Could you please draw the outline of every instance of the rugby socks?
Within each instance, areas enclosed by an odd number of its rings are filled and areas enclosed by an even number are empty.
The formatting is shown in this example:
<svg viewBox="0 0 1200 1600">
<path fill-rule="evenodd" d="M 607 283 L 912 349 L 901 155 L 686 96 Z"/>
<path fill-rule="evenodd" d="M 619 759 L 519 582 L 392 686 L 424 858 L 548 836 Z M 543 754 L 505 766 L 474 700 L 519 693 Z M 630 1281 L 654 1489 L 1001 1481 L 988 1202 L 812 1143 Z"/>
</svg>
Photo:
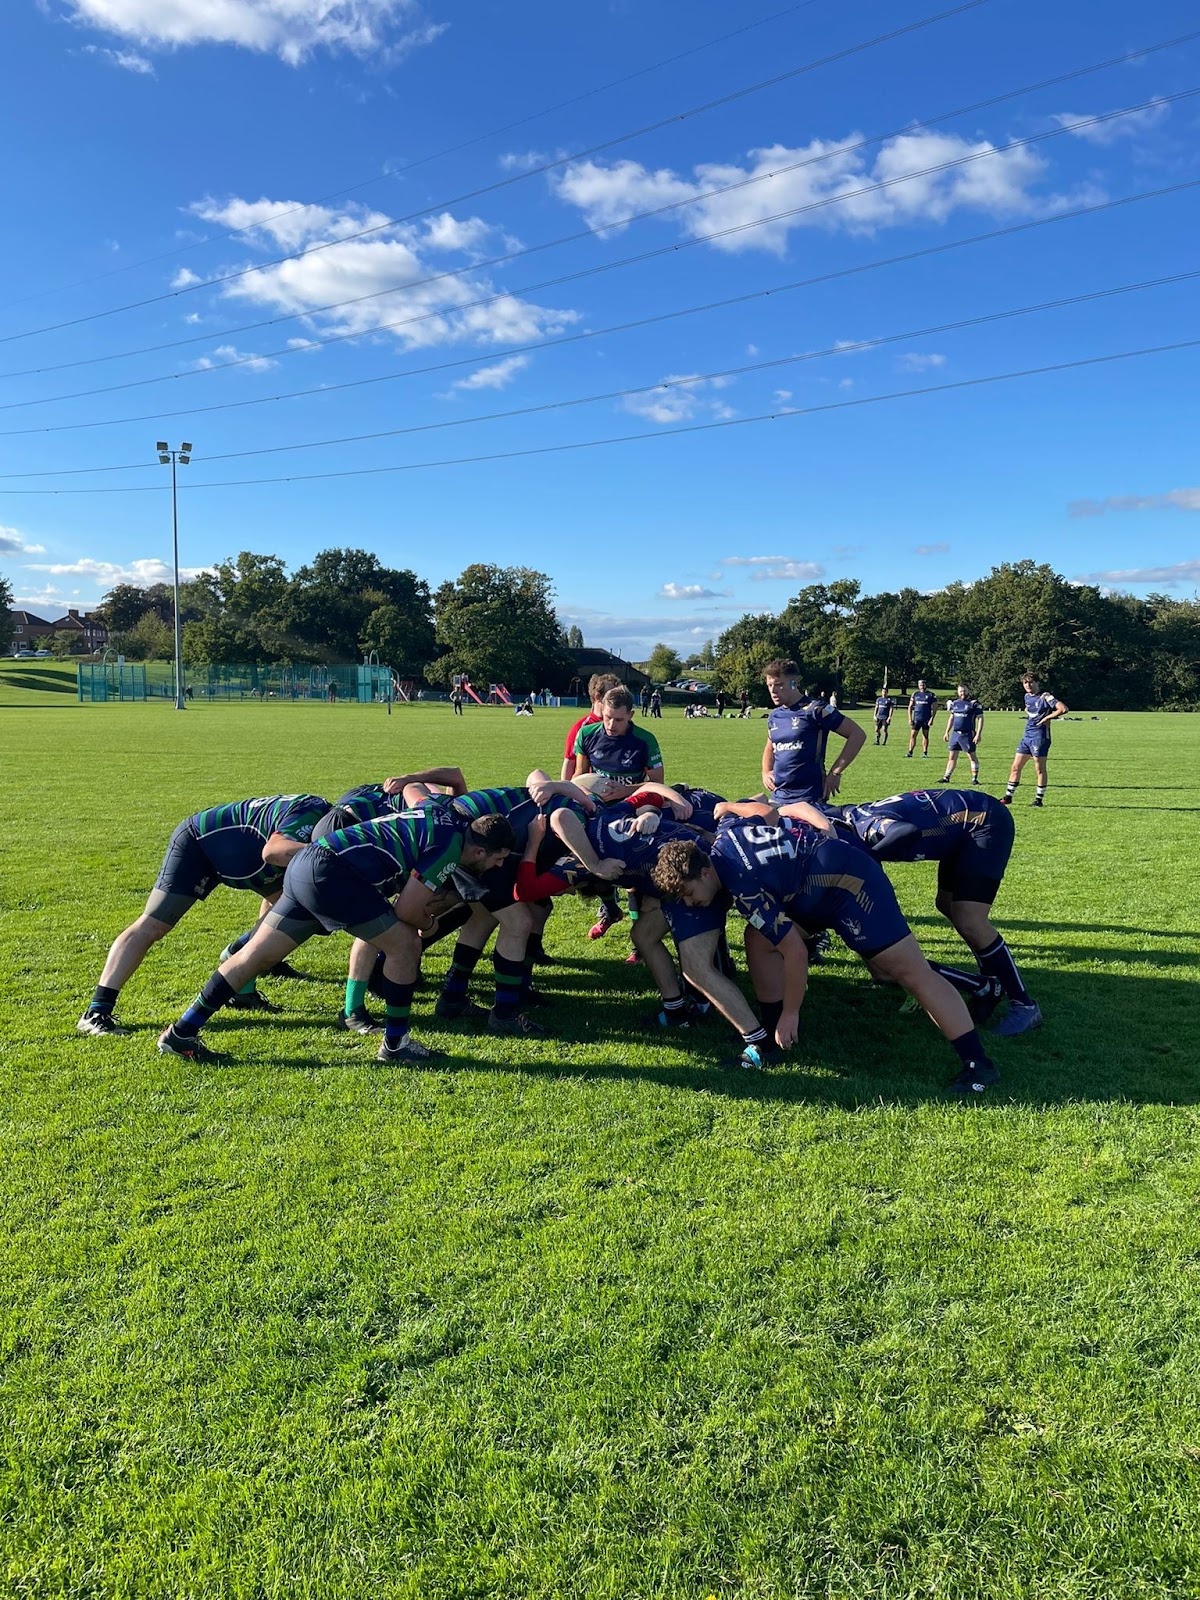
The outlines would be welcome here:
<svg viewBox="0 0 1200 1600">
<path fill-rule="evenodd" d="M 1005 798 L 1010 800 L 1015 793 L 1019 780 L 1010 780 L 1006 783 L 1005 790 Z"/>
<path fill-rule="evenodd" d="M 619 921 L 622 914 L 616 889 L 610 886 L 602 889 L 598 896 L 599 902 L 608 920 L 613 921 Z"/>
<path fill-rule="evenodd" d="M 466 999 L 470 978 L 482 954 L 480 949 L 468 946 L 459 941 L 455 945 L 450 966 L 443 984 L 442 991 L 443 996 L 453 999 Z"/>
<path fill-rule="evenodd" d="M 119 996 L 119 989 L 98 985 L 95 990 L 87 1011 L 111 1014 Z"/>
<path fill-rule="evenodd" d="M 355 1012 L 364 1008 L 368 989 L 368 980 L 357 980 L 348 978 L 346 983 L 344 1009 L 344 1013 L 347 1017 L 352 1016 Z"/>
<path fill-rule="evenodd" d="M 259 924 L 236 938 L 221 953 L 218 964 L 222 964 L 228 959 L 239 952 L 249 941 Z M 238 991 L 241 994 L 249 994 L 255 992 L 257 978 L 251 980 L 245 987 Z"/>
<path fill-rule="evenodd" d="M 384 1042 L 389 1047 L 395 1048 L 406 1039 L 409 1033 L 409 1021 L 412 999 L 416 982 L 399 983 L 382 974 L 379 984 L 385 1007 Z"/>
<path fill-rule="evenodd" d="M 1036 801 L 1040 803 L 1044 800 L 1047 785 L 1042 784 L 1036 785 L 1035 797 Z"/>
<path fill-rule="evenodd" d="M 685 995 L 681 994 L 673 999 L 664 1000 L 662 1006 L 662 1020 L 664 1025 L 669 1027 L 686 1025 L 688 1021 L 687 1003 Z"/>
<path fill-rule="evenodd" d="M 977 1029 L 972 1029 L 969 1033 L 949 1041 L 965 1067 L 987 1065 L 992 1065 Z"/>
<path fill-rule="evenodd" d="M 754 1030 L 742 1033 L 743 1046 L 745 1051 L 752 1051 L 757 1059 L 761 1059 L 762 1052 L 773 1044 L 773 1035 L 769 1035 L 766 1026 L 761 1026 Z"/>
<path fill-rule="evenodd" d="M 974 994 L 980 987 L 980 972 L 970 973 L 954 967 L 930 961 L 929 966 L 955 988 L 964 994 Z M 982 959 L 977 957 L 980 962 L 980 970 L 986 976 L 993 975 L 983 967 Z"/>
<path fill-rule="evenodd" d="M 977 953 L 978 969 L 987 977 L 997 978 L 1005 995 L 1018 1004 L 1028 1005 L 1032 1003 L 1031 997 L 1026 990 L 1010 951 L 1003 937 L 998 936 L 994 944 L 984 951 Z"/>
<path fill-rule="evenodd" d="M 217 971 L 207 981 L 197 998 L 171 1029 L 174 1034 L 187 1039 L 194 1039 L 200 1030 L 216 1012 L 235 998 L 235 991 Z"/>
<path fill-rule="evenodd" d="M 770 1038 L 774 1040 L 775 1034 L 782 1014 L 783 1006 L 782 1001 L 774 1002 L 764 1002 L 760 1004 L 760 1008 L 763 1026 Z"/>
<path fill-rule="evenodd" d="M 495 979 L 495 994 L 493 1015 L 497 1021 L 509 1020 L 519 1012 L 525 978 L 525 963 L 493 953 L 493 964 Z"/>
</svg>

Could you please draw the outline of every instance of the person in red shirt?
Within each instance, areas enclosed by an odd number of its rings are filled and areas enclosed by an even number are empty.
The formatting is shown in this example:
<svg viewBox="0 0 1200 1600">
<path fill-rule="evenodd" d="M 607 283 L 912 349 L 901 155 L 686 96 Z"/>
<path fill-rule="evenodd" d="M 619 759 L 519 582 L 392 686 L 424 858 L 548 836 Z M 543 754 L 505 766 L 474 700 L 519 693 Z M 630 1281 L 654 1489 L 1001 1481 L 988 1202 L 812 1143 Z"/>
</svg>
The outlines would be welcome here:
<svg viewBox="0 0 1200 1600">
<path fill-rule="evenodd" d="M 561 775 L 562 780 L 568 781 L 574 778 L 576 769 L 575 743 L 579 732 L 582 727 L 603 722 L 603 699 L 609 689 L 620 687 L 620 679 L 610 674 L 596 674 L 590 679 L 588 687 L 591 709 L 571 726 L 566 739 Z"/>
</svg>

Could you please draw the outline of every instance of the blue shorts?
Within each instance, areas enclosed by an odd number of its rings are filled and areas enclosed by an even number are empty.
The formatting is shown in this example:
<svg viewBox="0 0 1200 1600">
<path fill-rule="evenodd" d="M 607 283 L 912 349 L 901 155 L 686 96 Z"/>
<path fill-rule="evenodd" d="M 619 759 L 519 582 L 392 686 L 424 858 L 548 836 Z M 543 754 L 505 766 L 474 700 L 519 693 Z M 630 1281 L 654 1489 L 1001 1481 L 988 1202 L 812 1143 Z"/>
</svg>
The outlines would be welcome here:
<svg viewBox="0 0 1200 1600">
<path fill-rule="evenodd" d="M 952 752 L 956 751 L 973 755 L 976 750 L 976 742 L 969 734 L 955 733 L 951 732 L 947 748 Z"/>
<path fill-rule="evenodd" d="M 192 905 L 206 898 L 221 881 L 221 875 L 202 847 L 192 828 L 192 818 L 180 823 L 172 833 L 154 888 L 147 902 L 147 914 L 173 927 Z"/>
<path fill-rule="evenodd" d="M 976 902 L 991 905 L 997 894 L 1011 855 L 1015 836 L 1015 825 L 1011 811 L 996 798 L 983 796 L 984 821 L 973 825 L 962 834 L 958 849 L 938 862 L 938 893 L 948 893 L 955 900 Z"/>
<path fill-rule="evenodd" d="M 732 903 L 731 897 L 723 891 L 706 907 L 690 907 L 680 900 L 663 900 L 662 909 L 677 948 L 688 939 L 724 929 L 729 909 Z"/>
<path fill-rule="evenodd" d="M 356 874 L 337 853 L 312 843 L 293 856 L 285 873 L 283 891 L 265 920 L 268 926 L 281 932 L 299 944 L 312 936 L 344 931 L 368 941 L 399 923 L 392 906 L 380 890 Z"/>
<path fill-rule="evenodd" d="M 853 951 L 868 960 L 906 938 L 912 932 L 899 907 L 894 890 L 879 863 L 855 847 L 837 838 L 819 844 L 809 858 L 806 884 L 801 894 L 785 903 L 786 914 L 810 934 L 832 927 Z"/>
<path fill-rule="evenodd" d="M 811 784 L 786 788 L 777 788 L 768 795 L 769 802 L 776 806 L 805 802 L 812 804 L 821 804 L 824 797 L 824 779 L 822 775 L 818 775 Z"/>
<path fill-rule="evenodd" d="M 1051 737 L 1048 731 L 1040 730 L 1035 733 L 1026 733 L 1022 738 L 1017 748 L 1016 754 L 1023 754 L 1031 757 L 1044 758 L 1049 754 L 1051 743 Z"/>
<path fill-rule="evenodd" d="M 931 720 L 914 720 L 910 725 L 913 731 L 920 732 L 928 732 L 931 727 Z"/>
</svg>

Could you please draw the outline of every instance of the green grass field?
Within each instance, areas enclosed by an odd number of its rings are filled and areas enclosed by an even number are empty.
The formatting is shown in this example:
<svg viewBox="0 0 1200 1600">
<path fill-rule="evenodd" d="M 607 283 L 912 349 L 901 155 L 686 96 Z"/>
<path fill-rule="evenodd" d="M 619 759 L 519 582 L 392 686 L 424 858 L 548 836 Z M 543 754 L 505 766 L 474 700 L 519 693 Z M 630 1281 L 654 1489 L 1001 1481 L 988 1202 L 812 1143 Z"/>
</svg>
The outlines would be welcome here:
<svg viewBox="0 0 1200 1600">
<path fill-rule="evenodd" d="M 67 695 L 17 685 L 1 713 L 0 957 L 4 970 L 0 1593 L 23 1597 L 667 1597 L 1135 1600 L 1200 1593 L 1200 1242 L 1196 1124 L 1200 1058 L 1200 719 L 1117 714 L 1056 729 L 1049 809 L 1034 816 L 1019 793 L 1017 851 L 996 913 L 1048 1018 L 1041 1033 L 995 1046 L 1005 1083 L 983 1106 L 949 1104 L 941 1087 L 958 1065 L 936 1034 L 843 954 L 815 973 L 792 1060 L 758 1076 L 718 1070 L 733 1035 L 715 1026 L 664 1039 L 641 1028 L 652 999 L 619 934 L 588 945 L 589 905 L 560 902 L 547 941 L 563 963 L 540 973 L 553 1041 L 495 1040 L 432 1025 L 433 990 L 418 993 L 415 1031 L 449 1053 L 432 1071 L 378 1068 L 371 1043 L 334 1033 L 346 941 L 313 941 L 296 959 L 312 981 L 263 985 L 286 1009 L 277 1018 L 222 1016 L 207 1035 L 234 1063 L 202 1070 L 156 1055 L 153 1043 L 253 914 L 250 898 L 219 890 L 153 952 L 122 998 L 129 1040 L 87 1040 L 73 1031 L 113 935 L 139 912 L 174 823 L 204 805 L 258 793 L 324 792 L 433 762 L 460 762 L 473 782 L 519 781 L 535 762 L 555 768 L 569 712 L 518 721 L 501 712 L 268 705 L 77 707 Z M 659 725 L 669 774 L 738 795 L 755 788 L 763 723 L 686 722 L 678 713 Z M 937 760 L 905 762 L 901 738 L 851 768 L 845 797 L 874 798 L 940 776 Z M 931 912 L 935 867 L 895 868 L 901 898 L 930 954 L 962 956 Z M 992 716 L 981 751 L 987 785 L 1000 792 L 1021 719 Z"/>
</svg>

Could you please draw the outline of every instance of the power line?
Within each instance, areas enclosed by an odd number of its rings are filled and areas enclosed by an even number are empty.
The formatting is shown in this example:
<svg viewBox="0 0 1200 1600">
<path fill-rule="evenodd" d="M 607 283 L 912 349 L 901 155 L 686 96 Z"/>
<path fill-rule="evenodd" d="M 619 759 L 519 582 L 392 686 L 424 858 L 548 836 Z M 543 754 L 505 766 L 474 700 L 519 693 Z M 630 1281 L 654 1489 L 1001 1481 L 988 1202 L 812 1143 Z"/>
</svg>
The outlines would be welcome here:
<svg viewBox="0 0 1200 1600">
<path fill-rule="evenodd" d="M 665 428 L 653 433 L 636 433 L 568 443 L 461 457 L 358 469 L 342 469 L 269 478 L 203 481 L 189 480 L 188 491 L 257 486 L 395 474 L 437 468 L 529 458 L 714 431 L 801 416 L 808 416 L 876 405 L 902 399 L 966 390 L 998 383 L 1094 367 L 1159 354 L 1200 347 L 1200 338 L 1196 338 L 917 388 L 737 418 Z M 165 492 L 155 485 L 121 488 L 73 489 L 0 489 L 0 495 L 109 495 Z"/>
<path fill-rule="evenodd" d="M 798 2 L 694 46 L 547 107 L 396 167 L 275 214 L 271 221 L 278 221 L 301 212 L 316 208 L 390 178 L 400 178 L 421 167 L 527 125 L 553 113 L 566 109 L 696 55 L 817 4 L 820 0 L 798 0 Z M 0 312 L 52 294 L 60 294 L 186 254 L 216 240 L 233 240 L 256 231 L 251 227 L 223 230 L 220 235 L 192 241 L 167 251 L 56 288 L 44 289 L 0 305 Z"/>
<path fill-rule="evenodd" d="M 903 126 L 728 184 L 622 218 L 622 227 L 777 178 L 791 172 L 852 154 L 919 128 L 932 127 L 1052 87 L 1058 86 L 1199 38 L 1200 29 L 1187 34 L 1041 80 L 931 117 L 910 119 Z M 613 225 L 604 224 L 424 279 L 405 280 L 382 290 L 218 330 L 126 350 L 0 373 L 0 380 L 69 370 L 227 338 L 312 317 L 419 287 L 450 277 L 481 271 L 562 245 L 610 233 Z M 648 258 L 643 255 L 504 291 L 461 304 L 373 326 L 372 333 L 387 331 L 446 314 L 447 308 L 457 314 L 512 296 L 534 292 Z M 308 339 L 300 350 L 292 346 L 212 364 L 198 371 L 220 371 L 261 360 L 289 356 L 363 336 L 359 330 Z M 1145 107 L 1141 106 L 1073 121 L 1062 133 L 1130 114 Z M 1168 103 L 1159 96 L 1151 104 Z"/>
<path fill-rule="evenodd" d="M 562 282 L 598 274 L 613 267 L 672 253 L 720 238 L 752 230 L 786 218 L 809 213 L 877 193 L 915 180 L 989 159 L 1075 132 L 1081 127 L 1107 122 L 1153 105 L 1169 103 L 1198 95 L 1200 88 L 1192 88 L 1168 97 L 1155 97 L 1140 105 L 1075 121 L 1068 126 L 1050 130 L 1012 142 L 1002 150 L 992 147 L 849 190 L 744 223 L 735 224 L 649 251 L 620 263 L 603 264 L 579 271 L 557 281 Z M 262 354 L 239 358 L 220 367 L 197 368 L 57 395 L 30 400 L 0 403 L 0 412 L 16 409 L 25 409 L 154 385 L 266 359 Z M 424 284 L 459 275 L 472 268 L 462 268 L 416 282 Z M 518 252 L 524 256 L 552 246 L 547 244 Z M 321 390 L 309 392 L 327 392 L 335 386 L 324 386 Z M 488 299 L 506 298 L 503 293 Z M 412 321 L 424 320 L 415 316 Z M 487 359 L 495 359 L 495 352 Z"/>
<path fill-rule="evenodd" d="M 251 266 L 115 307 L 0 337 L 0 345 L 88 323 L 214 287 L 366 237 L 408 223 L 450 206 L 473 200 L 667 127 L 673 127 L 696 116 L 793 79 L 990 3 L 990 0 L 965 0 L 959 5 L 908 24 L 764 80 L 567 155 L 371 227 Z"/>
<path fill-rule="evenodd" d="M 212 454 L 201 458 L 207 463 L 289 453 L 451 429 L 500 420 L 509 420 L 609 401 L 696 387 L 715 380 L 732 378 L 826 358 L 860 353 L 902 342 L 944 334 L 1194 280 L 1200 276 L 1199 267 L 1153 279 L 1115 286 L 858 341 L 840 343 L 826 348 L 621 389 L 477 415 L 325 439 Z M 141 461 L 123 464 L 0 474 L 0 481 L 58 476 L 150 470 L 152 463 Z"/>
<path fill-rule="evenodd" d="M 1100 202 L 956 240 L 946 242 L 715 301 L 677 309 L 597 329 L 582 331 L 507 349 L 506 357 L 556 348 L 753 301 L 947 253 L 971 246 L 1028 232 L 1200 187 L 1200 179 L 1189 179 L 1162 188 Z M 196 416 L 277 403 L 287 399 L 313 397 L 457 369 L 484 366 L 495 359 L 495 353 L 484 358 L 477 354 L 345 382 L 169 412 L 157 412 L 127 417 L 0 431 L 0 438 L 53 434 Z"/>
</svg>

